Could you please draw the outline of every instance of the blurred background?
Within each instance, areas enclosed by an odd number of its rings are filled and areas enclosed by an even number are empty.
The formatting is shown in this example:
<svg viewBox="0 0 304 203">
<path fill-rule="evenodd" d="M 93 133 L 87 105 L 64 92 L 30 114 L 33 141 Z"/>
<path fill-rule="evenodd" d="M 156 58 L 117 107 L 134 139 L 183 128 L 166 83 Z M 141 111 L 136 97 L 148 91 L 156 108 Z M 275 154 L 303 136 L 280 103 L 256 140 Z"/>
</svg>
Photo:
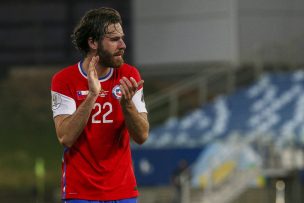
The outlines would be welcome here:
<svg viewBox="0 0 304 203">
<path fill-rule="evenodd" d="M 0 3 L 0 113 L 0 202 L 11 203 L 60 203 L 61 156 L 63 151 L 56 138 L 51 109 L 50 84 L 52 75 L 63 67 L 78 62 L 81 58 L 72 45 L 70 36 L 74 27 L 87 10 L 103 6 L 113 7 L 121 12 L 127 47 L 125 62 L 137 66 L 145 82 L 145 98 L 149 114 L 151 129 L 149 140 L 142 146 L 132 145 L 134 166 L 140 192 L 139 203 L 290 203 L 304 202 L 304 156 L 303 152 L 304 138 L 304 0 L 191 0 L 187 1 L 179 0 L 123 0 L 86 1 L 74 0 L 28 0 L 11 0 Z"/>
</svg>

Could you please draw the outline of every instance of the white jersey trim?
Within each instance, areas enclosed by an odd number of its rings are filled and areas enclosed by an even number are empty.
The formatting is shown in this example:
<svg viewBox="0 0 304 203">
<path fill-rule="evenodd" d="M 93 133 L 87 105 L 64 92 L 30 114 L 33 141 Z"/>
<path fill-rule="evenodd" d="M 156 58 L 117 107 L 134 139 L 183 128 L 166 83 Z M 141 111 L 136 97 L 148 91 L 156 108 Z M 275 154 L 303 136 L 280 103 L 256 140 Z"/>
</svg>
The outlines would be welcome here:
<svg viewBox="0 0 304 203">
<path fill-rule="evenodd" d="M 133 97 L 132 100 L 139 113 L 147 113 L 146 105 L 145 104 L 143 92 L 143 88 L 142 88 L 138 90 Z"/>
<path fill-rule="evenodd" d="M 107 81 L 112 76 L 114 71 L 113 72 L 113 68 L 110 68 L 110 70 L 104 77 L 100 77 L 99 80 L 101 82 Z M 82 67 L 82 62 L 81 60 L 78 64 L 78 67 L 79 71 L 83 77 L 87 79 L 87 75 L 84 71 Z"/>
<path fill-rule="evenodd" d="M 76 110 L 76 103 L 74 99 L 72 98 L 57 92 L 53 91 L 51 91 L 52 101 L 52 105 L 53 117 L 55 117 L 59 115 L 69 115 L 73 114 Z"/>
</svg>

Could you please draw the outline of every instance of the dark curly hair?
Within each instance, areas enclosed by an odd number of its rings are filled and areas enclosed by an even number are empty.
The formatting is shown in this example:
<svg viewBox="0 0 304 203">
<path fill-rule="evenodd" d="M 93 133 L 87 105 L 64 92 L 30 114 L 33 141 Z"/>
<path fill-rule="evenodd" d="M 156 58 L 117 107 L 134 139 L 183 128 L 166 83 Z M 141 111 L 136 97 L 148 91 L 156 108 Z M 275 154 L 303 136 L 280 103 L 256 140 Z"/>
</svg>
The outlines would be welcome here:
<svg viewBox="0 0 304 203">
<path fill-rule="evenodd" d="M 88 39 L 91 37 L 93 41 L 98 41 L 107 33 L 107 29 L 109 25 L 118 23 L 122 24 L 121 16 L 120 16 L 119 12 L 114 9 L 110 8 L 102 7 L 100 8 L 91 10 L 86 13 L 82 18 L 79 23 L 74 29 L 73 34 L 71 35 L 74 46 L 86 56 L 90 49 L 88 43 Z"/>
</svg>

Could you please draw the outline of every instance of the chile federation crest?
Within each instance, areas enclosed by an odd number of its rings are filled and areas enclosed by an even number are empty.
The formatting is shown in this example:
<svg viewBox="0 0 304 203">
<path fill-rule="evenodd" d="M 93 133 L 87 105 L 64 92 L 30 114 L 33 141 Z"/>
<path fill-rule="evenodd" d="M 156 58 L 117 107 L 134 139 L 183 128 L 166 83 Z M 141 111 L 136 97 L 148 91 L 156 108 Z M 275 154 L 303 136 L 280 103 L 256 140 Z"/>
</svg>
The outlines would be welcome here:
<svg viewBox="0 0 304 203">
<path fill-rule="evenodd" d="M 115 98 L 119 100 L 122 96 L 122 91 L 121 93 L 120 85 L 118 85 L 114 86 L 114 88 L 112 90 L 112 94 L 114 97 Z"/>
</svg>

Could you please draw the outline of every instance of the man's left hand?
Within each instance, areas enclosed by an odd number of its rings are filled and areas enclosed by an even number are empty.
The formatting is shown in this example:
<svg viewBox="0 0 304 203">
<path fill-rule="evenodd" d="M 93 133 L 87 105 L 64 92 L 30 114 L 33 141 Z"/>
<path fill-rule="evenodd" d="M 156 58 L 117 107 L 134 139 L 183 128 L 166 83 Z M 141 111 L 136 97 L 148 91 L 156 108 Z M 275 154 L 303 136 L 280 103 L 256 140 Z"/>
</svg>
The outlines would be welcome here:
<svg viewBox="0 0 304 203">
<path fill-rule="evenodd" d="M 122 97 L 121 98 L 120 103 L 123 104 L 127 103 L 131 101 L 134 95 L 138 89 L 144 82 L 143 80 L 142 80 L 137 83 L 135 79 L 133 77 L 129 77 L 131 78 L 129 79 L 125 77 L 122 77 L 120 80 L 120 88 L 122 93 Z"/>
</svg>

